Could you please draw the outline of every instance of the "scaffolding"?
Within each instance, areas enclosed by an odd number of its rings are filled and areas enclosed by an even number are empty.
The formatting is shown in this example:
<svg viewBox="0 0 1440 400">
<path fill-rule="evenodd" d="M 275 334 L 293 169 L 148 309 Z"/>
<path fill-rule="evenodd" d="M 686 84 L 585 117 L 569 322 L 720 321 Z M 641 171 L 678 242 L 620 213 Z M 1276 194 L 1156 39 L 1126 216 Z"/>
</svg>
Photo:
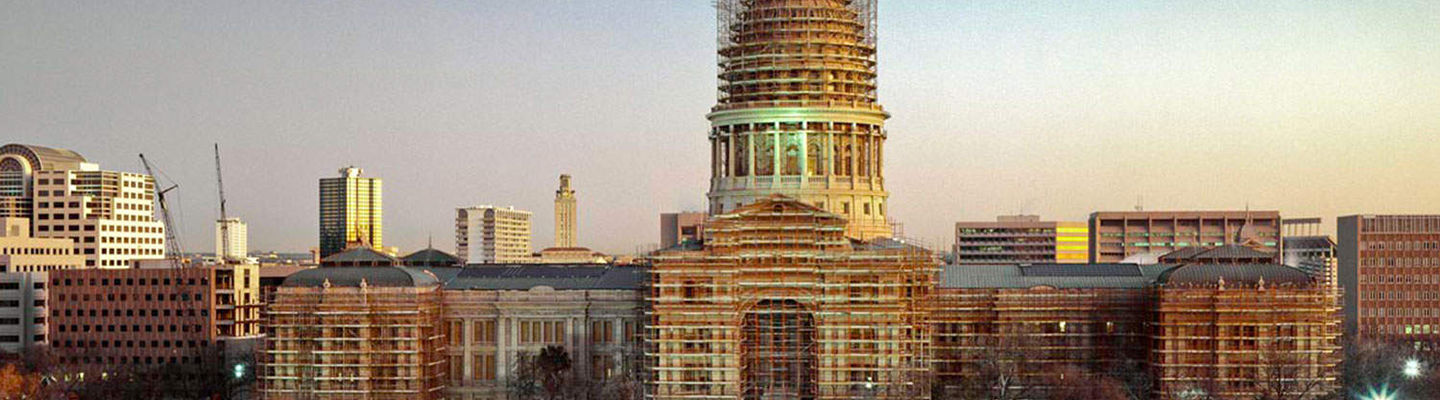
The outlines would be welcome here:
<svg viewBox="0 0 1440 400">
<path fill-rule="evenodd" d="M 269 309 L 264 361 L 259 383 L 265 399 L 442 399 L 446 372 L 444 361 L 444 334 L 440 331 L 441 305 L 439 287 L 357 287 L 330 287 L 328 280 L 323 287 L 281 287 Z"/>
<path fill-rule="evenodd" d="M 1319 398 L 1339 389 L 1340 339 L 1341 329 L 1337 290 L 1327 285 L 1275 285 L 1268 288 L 1262 279 L 1258 284 L 1228 286 L 1223 282 L 1201 285 L 1170 285 L 1157 290 L 1154 295 L 1157 310 L 1153 328 L 1154 345 L 1149 362 L 1157 382 L 1155 395 L 1160 396 L 1199 391 L 1224 398 L 1244 399 L 1265 398 Z"/>
<path fill-rule="evenodd" d="M 648 399 L 763 399 L 928 398 L 929 336 L 922 300 L 933 285 L 936 264 L 928 251 L 910 246 L 872 246 L 856 243 L 845 237 L 845 219 L 787 197 L 774 196 L 733 212 L 715 217 L 706 226 L 707 245 L 703 250 L 679 250 L 657 254 L 652 268 L 647 353 L 653 371 L 646 389 Z"/>
<path fill-rule="evenodd" d="M 776 102 L 831 102 L 873 106 L 875 101 L 876 45 L 875 0 L 717 0 L 718 87 L 718 110 L 747 107 L 756 104 L 768 106 Z"/>
</svg>

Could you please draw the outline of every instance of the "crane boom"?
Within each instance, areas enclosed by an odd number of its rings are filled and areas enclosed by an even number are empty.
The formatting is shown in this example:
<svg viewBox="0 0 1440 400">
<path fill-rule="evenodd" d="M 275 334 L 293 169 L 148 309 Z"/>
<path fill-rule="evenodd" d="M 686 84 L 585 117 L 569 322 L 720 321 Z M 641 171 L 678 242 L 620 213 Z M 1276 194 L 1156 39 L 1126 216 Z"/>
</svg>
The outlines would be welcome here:
<svg viewBox="0 0 1440 400">
<path fill-rule="evenodd" d="M 180 260 L 183 256 L 182 248 L 176 235 L 170 212 L 166 200 L 165 195 L 174 189 L 178 188 L 178 184 L 173 184 L 169 187 L 164 189 L 159 188 L 160 185 L 159 180 L 152 167 L 143 154 L 140 154 L 140 158 L 147 173 L 156 187 L 156 197 L 161 213 L 167 244 L 167 258 L 170 262 L 172 268 L 181 268 L 183 266 Z"/>
<path fill-rule="evenodd" d="M 220 234 L 219 240 L 221 244 L 220 248 L 221 252 L 217 256 L 217 260 L 224 265 L 229 263 L 230 248 L 229 231 L 230 226 L 226 209 L 226 201 L 223 183 L 223 178 L 219 148 L 217 142 L 214 146 L 216 175 L 220 216 L 219 224 Z"/>
</svg>

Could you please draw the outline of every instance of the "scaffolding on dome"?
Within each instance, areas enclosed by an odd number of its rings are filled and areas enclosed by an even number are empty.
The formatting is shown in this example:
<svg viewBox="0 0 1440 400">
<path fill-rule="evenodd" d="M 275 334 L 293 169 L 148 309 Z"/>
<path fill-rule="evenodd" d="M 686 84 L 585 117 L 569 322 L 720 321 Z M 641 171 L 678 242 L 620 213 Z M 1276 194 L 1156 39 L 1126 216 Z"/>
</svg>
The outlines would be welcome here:
<svg viewBox="0 0 1440 400">
<path fill-rule="evenodd" d="M 876 65 L 876 0 L 716 0 L 717 23 L 718 109 L 742 108 L 758 104 L 766 106 L 784 102 L 800 104 L 817 102 L 849 104 L 856 107 L 877 108 L 875 91 Z"/>
<path fill-rule="evenodd" d="M 860 244 L 845 237 L 845 219 L 791 199 L 777 196 L 713 218 L 706 226 L 706 249 L 666 251 L 654 256 L 646 350 L 653 370 L 646 389 L 646 399 L 840 399 L 864 397 L 882 399 L 928 399 L 929 331 L 922 302 L 933 283 L 936 264 L 931 254 L 915 246 Z"/>
</svg>

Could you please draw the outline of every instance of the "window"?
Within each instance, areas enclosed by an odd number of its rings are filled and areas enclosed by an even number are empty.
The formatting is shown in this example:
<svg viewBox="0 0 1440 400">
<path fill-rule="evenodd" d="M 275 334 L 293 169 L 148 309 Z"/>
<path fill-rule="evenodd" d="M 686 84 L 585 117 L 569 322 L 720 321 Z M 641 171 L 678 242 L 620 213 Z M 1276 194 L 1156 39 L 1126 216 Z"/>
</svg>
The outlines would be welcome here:
<svg viewBox="0 0 1440 400">
<path fill-rule="evenodd" d="M 472 338 L 473 343 L 479 343 L 490 344 L 495 343 L 496 336 L 495 321 L 493 320 L 475 320 L 472 322 L 474 330 Z"/>
<path fill-rule="evenodd" d="M 479 381 L 491 381 L 495 380 L 496 371 L 495 362 L 495 358 L 493 354 L 478 354 L 473 357 L 472 372 L 472 379 Z"/>
</svg>

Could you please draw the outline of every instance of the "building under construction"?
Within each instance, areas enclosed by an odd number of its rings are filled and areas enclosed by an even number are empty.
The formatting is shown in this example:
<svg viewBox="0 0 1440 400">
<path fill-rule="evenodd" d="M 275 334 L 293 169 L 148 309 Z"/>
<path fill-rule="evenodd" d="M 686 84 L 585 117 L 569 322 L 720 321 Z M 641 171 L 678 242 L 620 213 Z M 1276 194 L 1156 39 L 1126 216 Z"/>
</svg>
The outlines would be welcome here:
<svg viewBox="0 0 1440 400">
<path fill-rule="evenodd" d="M 648 352 L 654 370 L 645 392 L 648 399 L 756 399 L 929 398 L 928 371 L 929 334 L 922 304 L 932 286 L 937 264 L 927 251 L 888 240 L 884 244 L 855 242 L 845 236 L 847 222 L 839 216 L 791 198 L 778 195 L 713 218 L 706 224 L 706 242 L 702 247 L 672 249 L 656 255 L 651 271 Z"/>
<path fill-rule="evenodd" d="M 439 280 L 430 272 L 392 265 L 395 259 L 362 246 L 337 255 L 358 263 L 356 259 L 368 257 L 383 266 L 333 266 L 300 271 L 289 277 L 277 291 L 268 309 L 267 338 L 259 389 L 267 399 L 443 399 L 446 377 L 444 333 L 441 329 L 441 294 Z"/>
<path fill-rule="evenodd" d="M 1040 265 L 946 266 L 931 305 L 930 318 L 934 324 L 936 398 L 987 398 L 1006 390 L 1011 398 L 1052 398 L 1061 393 L 1099 393 L 1103 386 L 1148 391 L 1145 398 L 1308 399 L 1332 395 L 1338 386 L 1340 326 L 1337 291 L 1297 269 L 1275 264 L 1094 264 L 1080 267 L 1050 264 Z"/>
</svg>

